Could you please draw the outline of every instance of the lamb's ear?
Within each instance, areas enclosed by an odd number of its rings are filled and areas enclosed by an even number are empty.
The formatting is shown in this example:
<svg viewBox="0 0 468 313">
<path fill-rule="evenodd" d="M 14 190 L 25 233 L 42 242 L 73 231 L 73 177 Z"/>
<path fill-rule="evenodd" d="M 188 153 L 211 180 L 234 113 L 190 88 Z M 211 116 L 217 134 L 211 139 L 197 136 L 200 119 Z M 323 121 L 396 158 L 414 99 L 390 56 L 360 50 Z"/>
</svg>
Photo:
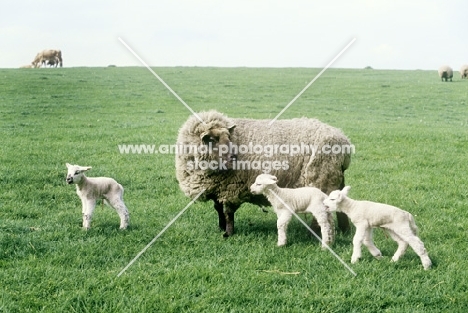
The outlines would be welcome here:
<svg viewBox="0 0 468 313">
<path fill-rule="evenodd" d="M 342 189 L 341 193 L 342 195 L 347 196 L 348 193 L 351 188 L 351 186 L 346 186 Z"/>
<path fill-rule="evenodd" d="M 83 171 L 87 171 L 91 169 L 93 167 L 88 166 L 90 167 L 80 167 L 80 170 Z"/>
<path fill-rule="evenodd" d="M 272 175 L 270 175 L 267 179 L 266 184 L 271 185 L 276 184 L 277 182 L 277 177 L 276 177 Z"/>
<path fill-rule="evenodd" d="M 67 163 L 66 164 L 67 169 L 68 168 L 72 166 L 71 164 Z"/>
<path fill-rule="evenodd" d="M 236 126 L 235 124 L 232 124 L 228 126 L 227 127 L 228 130 L 231 134 L 232 132 Z"/>
</svg>

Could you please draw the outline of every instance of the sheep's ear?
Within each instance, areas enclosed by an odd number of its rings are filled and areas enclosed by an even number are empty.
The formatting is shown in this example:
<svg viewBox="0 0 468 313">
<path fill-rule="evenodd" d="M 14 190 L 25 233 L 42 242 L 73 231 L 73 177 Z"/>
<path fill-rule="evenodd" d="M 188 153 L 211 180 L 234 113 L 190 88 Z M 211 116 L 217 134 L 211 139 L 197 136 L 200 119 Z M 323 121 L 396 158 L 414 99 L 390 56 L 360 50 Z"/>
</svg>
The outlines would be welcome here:
<svg viewBox="0 0 468 313">
<path fill-rule="evenodd" d="M 275 182 L 279 181 L 278 180 L 276 176 L 272 175 L 269 177 Z"/>
<path fill-rule="evenodd" d="M 342 192 L 341 193 L 345 196 L 347 196 L 348 193 L 351 188 L 350 186 L 345 186 L 342 190 Z"/>
<path fill-rule="evenodd" d="M 232 124 L 228 126 L 227 127 L 228 130 L 231 134 L 232 132 L 236 126 L 235 124 Z"/>
<path fill-rule="evenodd" d="M 66 164 L 67 169 L 68 168 L 72 166 L 71 164 L 67 163 Z"/>
<path fill-rule="evenodd" d="M 88 166 L 90 167 L 80 167 L 80 170 L 83 171 L 87 171 L 91 169 L 93 167 Z"/>
</svg>

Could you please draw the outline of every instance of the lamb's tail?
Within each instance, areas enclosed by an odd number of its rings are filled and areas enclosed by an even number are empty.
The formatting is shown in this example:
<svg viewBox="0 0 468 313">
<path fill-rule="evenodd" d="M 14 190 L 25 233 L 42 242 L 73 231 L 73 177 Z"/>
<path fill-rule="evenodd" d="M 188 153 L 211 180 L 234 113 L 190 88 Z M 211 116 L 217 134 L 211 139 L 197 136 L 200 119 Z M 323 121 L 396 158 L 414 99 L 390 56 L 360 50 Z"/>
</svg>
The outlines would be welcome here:
<svg viewBox="0 0 468 313">
<path fill-rule="evenodd" d="M 408 213 L 410 227 L 411 229 L 414 233 L 416 236 L 418 233 L 418 229 L 416 225 L 415 220 L 412 214 Z"/>
</svg>

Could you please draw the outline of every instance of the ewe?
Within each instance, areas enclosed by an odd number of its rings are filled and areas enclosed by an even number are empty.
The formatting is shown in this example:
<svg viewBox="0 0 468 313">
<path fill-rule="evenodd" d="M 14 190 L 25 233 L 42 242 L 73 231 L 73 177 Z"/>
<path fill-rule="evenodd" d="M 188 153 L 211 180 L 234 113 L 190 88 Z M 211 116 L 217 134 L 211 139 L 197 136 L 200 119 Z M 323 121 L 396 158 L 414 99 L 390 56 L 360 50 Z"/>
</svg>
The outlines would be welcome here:
<svg viewBox="0 0 468 313">
<path fill-rule="evenodd" d="M 449 66 L 447 65 L 443 65 L 445 66 L 441 66 L 438 70 L 439 75 L 441 79 L 441 81 L 444 81 L 444 78 L 446 82 L 447 82 L 449 78 L 451 82 L 452 81 L 453 73 L 453 69 Z"/>
<path fill-rule="evenodd" d="M 274 175 L 278 178 L 280 187 L 292 188 L 314 186 L 327 194 L 334 190 L 344 188 L 344 173 L 350 164 L 352 151 L 339 151 L 342 153 L 320 153 L 324 147 L 352 147 L 348 138 L 338 129 L 314 119 L 306 118 L 283 120 L 278 120 L 270 127 L 270 120 L 231 118 L 216 111 L 197 113 L 203 122 L 193 115 L 186 121 L 179 131 L 177 144 L 184 147 L 197 147 L 198 149 L 176 153 L 176 177 L 183 192 L 191 198 L 203 193 L 198 199 L 202 201 L 214 200 L 214 207 L 218 214 L 219 227 L 225 231 L 224 237 L 231 236 L 234 231 L 234 214 L 241 205 L 246 202 L 258 205 L 270 205 L 264 195 L 252 195 L 248 189 L 258 175 L 264 172 Z M 265 148 L 279 147 L 291 147 L 290 153 L 275 152 L 271 155 L 243 152 L 240 148 L 249 146 Z M 343 213 L 337 213 L 338 227 L 345 232 L 349 229 L 349 221 Z M 204 168 L 196 165 L 202 162 L 218 165 L 213 168 Z M 292 151 L 293 146 L 300 147 L 302 151 Z M 308 151 L 309 146 L 317 150 Z"/>
<path fill-rule="evenodd" d="M 311 213 L 316 219 L 321 228 L 322 238 L 322 247 L 324 248 L 333 241 L 333 219 L 330 213 L 326 211 L 323 202 L 328 196 L 317 188 L 311 187 L 305 187 L 293 189 L 287 188 L 281 188 L 276 185 L 277 179 L 275 176 L 267 174 L 260 174 L 250 188 L 251 192 L 257 195 L 261 194 L 265 195 L 273 207 L 277 217 L 278 241 L 277 245 L 281 246 L 285 245 L 287 240 L 286 235 L 287 226 L 291 219 L 293 214 L 290 209 L 297 213 Z"/>
<path fill-rule="evenodd" d="M 385 204 L 366 201 L 358 201 L 348 198 L 347 194 L 351 187 L 347 186 L 342 190 L 337 190 L 332 192 L 324 202 L 326 209 L 330 211 L 341 211 L 347 215 L 356 228 L 356 233 L 353 239 L 353 251 L 351 263 L 356 263 L 361 256 L 361 244 L 365 245 L 373 256 L 377 258 L 381 258 L 381 251 L 374 245 L 372 237 L 372 228 L 380 227 L 384 229 L 390 236 L 394 240 L 398 243 L 398 248 L 391 260 L 395 262 L 404 254 L 409 244 L 421 259 L 423 267 L 427 270 L 431 267 L 431 262 L 423 243 L 417 236 L 417 228 L 413 216 L 408 212 L 400 209 L 396 207 Z"/>
<path fill-rule="evenodd" d="M 460 75 L 462 79 L 468 78 L 468 65 L 466 64 L 464 65 L 462 65 L 460 69 Z"/>
<path fill-rule="evenodd" d="M 106 177 L 99 177 L 89 178 L 84 175 L 84 172 L 92 168 L 90 167 L 84 167 L 77 165 L 66 164 L 68 171 L 66 180 L 68 184 L 76 184 L 76 191 L 82 202 L 83 228 L 88 229 L 90 228 L 91 218 L 96 205 L 96 200 L 100 198 L 116 210 L 120 218 L 120 229 L 126 229 L 129 222 L 129 212 L 123 200 L 123 194 L 124 190 L 122 186 L 113 179 Z"/>
</svg>

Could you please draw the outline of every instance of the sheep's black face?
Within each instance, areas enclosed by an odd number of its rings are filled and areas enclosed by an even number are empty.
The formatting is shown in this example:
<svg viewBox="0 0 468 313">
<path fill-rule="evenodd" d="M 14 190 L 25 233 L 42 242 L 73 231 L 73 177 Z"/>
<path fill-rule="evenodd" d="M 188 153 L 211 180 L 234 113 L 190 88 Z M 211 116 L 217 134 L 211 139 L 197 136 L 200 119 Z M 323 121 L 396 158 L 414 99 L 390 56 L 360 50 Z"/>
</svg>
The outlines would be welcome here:
<svg viewBox="0 0 468 313">
<path fill-rule="evenodd" d="M 224 128 L 218 128 L 214 129 L 211 129 L 203 134 L 201 137 L 202 142 L 206 147 L 204 155 L 201 157 L 212 162 L 217 162 L 218 166 L 215 168 L 218 170 L 226 170 L 232 168 L 232 163 L 238 157 L 232 153 L 232 143 L 230 139 L 230 129 Z"/>
</svg>

